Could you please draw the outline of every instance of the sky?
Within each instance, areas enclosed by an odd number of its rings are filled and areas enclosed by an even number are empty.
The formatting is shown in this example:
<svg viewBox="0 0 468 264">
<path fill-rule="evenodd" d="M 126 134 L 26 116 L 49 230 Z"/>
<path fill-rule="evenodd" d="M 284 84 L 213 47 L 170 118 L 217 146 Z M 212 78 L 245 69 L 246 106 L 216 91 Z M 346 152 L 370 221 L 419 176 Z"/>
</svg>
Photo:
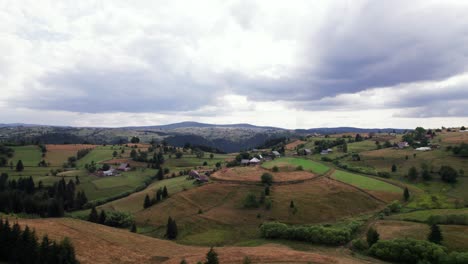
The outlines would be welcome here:
<svg viewBox="0 0 468 264">
<path fill-rule="evenodd" d="M 386 127 L 401 128 L 455 126 L 468 125 L 468 1 L 256 1 L 252 0 L 224 1 L 132 0 L 94 1 L 0 0 L 0 123 L 21 123 L 78 126 L 101 126 L 112 127 L 165 124 L 186 121 L 193 121 L 218 124 L 247 123 L 288 128 L 305 128 L 350 126 L 367 128 Z"/>
</svg>

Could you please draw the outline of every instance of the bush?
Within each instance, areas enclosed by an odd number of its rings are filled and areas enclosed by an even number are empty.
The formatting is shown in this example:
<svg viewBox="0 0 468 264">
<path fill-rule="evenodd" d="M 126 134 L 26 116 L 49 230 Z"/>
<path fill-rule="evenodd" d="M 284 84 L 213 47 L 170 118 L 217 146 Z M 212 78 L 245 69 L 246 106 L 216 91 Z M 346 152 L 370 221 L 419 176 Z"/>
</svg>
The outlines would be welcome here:
<svg viewBox="0 0 468 264">
<path fill-rule="evenodd" d="M 296 167 L 296 171 L 303 171 L 303 166 L 300 165 Z"/>
<path fill-rule="evenodd" d="M 331 245 L 342 245 L 350 241 L 354 232 L 360 227 L 361 223 L 353 221 L 343 225 L 331 226 L 316 225 L 310 226 L 289 226 L 285 224 L 277 222 L 270 222 L 262 224 L 260 230 L 262 238 L 275 239 L 283 239 L 303 241 L 320 244 Z"/>
<path fill-rule="evenodd" d="M 258 208 L 259 206 L 259 202 L 258 202 L 256 197 L 255 194 L 251 193 L 247 195 L 244 201 L 244 208 Z"/>
<path fill-rule="evenodd" d="M 394 240 L 386 240 L 377 242 L 370 248 L 369 253 L 374 256 L 382 260 L 403 263 L 419 263 L 423 261 L 431 263 L 438 263 L 446 254 L 446 248 L 430 242 L 426 241 L 411 239 L 396 239 Z"/>
<path fill-rule="evenodd" d="M 133 216 L 131 214 L 123 212 L 115 211 L 108 211 L 110 212 L 106 212 L 107 216 L 104 224 L 112 227 L 127 228 L 131 226 L 134 222 Z"/>
<path fill-rule="evenodd" d="M 331 158 L 327 157 L 321 157 L 321 160 L 327 162 L 332 162 L 333 160 Z"/>
<path fill-rule="evenodd" d="M 386 172 L 378 172 L 378 176 L 381 177 L 386 178 L 390 178 L 390 173 Z"/>
<path fill-rule="evenodd" d="M 275 165 L 272 169 L 273 172 L 278 172 L 279 170 L 280 169 L 276 166 Z"/>
<path fill-rule="evenodd" d="M 369 248 L 367 243 L 364 239 L 360 238 L 352 241 L 352 249 L 356 251 L 364 251 L 368 249 Z"/>
<path fill-rule="evenodd" d="M 428 222 L 428 223 L 432 224 L 436 224 L 455 225 L 468 225 L 468 215 L 434 215 L 429 217 Z"/>
<path fill-rule="evenodd" d="M 261 182 L 265 184 L 270 185 L 273 183 L 273 176 L 269 173 L 263 173 L 261 177 Z"/>
</svg>

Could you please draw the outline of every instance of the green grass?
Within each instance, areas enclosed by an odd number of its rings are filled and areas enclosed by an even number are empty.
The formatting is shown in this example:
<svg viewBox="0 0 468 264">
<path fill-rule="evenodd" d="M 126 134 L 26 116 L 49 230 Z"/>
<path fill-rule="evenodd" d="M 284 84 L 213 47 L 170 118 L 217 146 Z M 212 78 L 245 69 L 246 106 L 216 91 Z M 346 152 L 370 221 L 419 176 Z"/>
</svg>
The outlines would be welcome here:
<svg viewBox="0 0 468 264">
<path fill-rule="evenodd" d="M 398 220 L 412 221 L 419 222 L 427 222 L 427 221 L 431 216 L 440 215 L 468 215 L 468 208 L 463 208 L 465 209 L 442 209 L 426 210 L 416 211 L 408 213 L 398 214 L 387 217 L 389 218 L 387 219 Z"/>
<path fill-rule="evenodd" d="M 18 161 L 18 160 L 22 160 L 23 164 L 25 167 L 34 166 L 34 167 L 38 165 L 38 164 L 42 159 L 42 155 L 38 146 L 33 145 L 30 145 L 26 146 L 21 146 L 11 147 L 15 150 L 14 155 L 10 161 L 12 161 L 15 167 Z"/>
<path fill-rule="evenodd" d="M 142 191 L 112 202 L 106 204 L 100 207 L 101 209 L 122 211 L 134 213 L 139 211 L 143 209 L 142 205 L 146 194 L 147 194 L 153 197 L 157 190 L 165 186 L 168 190 L 169 195 L 171 196 L 181 191 L 195 187 L 197 186 L 193 184 L 193 180 L 188 180 L 183 176 L 179 177 L 171 178 L 161 181 L 157 181 L 153 183 L 144 190 Z"/>
<path fill-rule="evenodd" d="M 309 160 L 300 158 L 282 157 L 283 158 L 278 158 L 271 161 L 266 162 L 262 164 L 262 168 L 263 167 L 267 169 L 271 169 L 275 166 L 279 167 L 290 166 L 294 167 L 294 168 L 298 166 L 302 166 L 304 170 L 311 171 L 315 173 L 322 174 L 328 171 L 330 168 L 324 164 Z"/>
<path fill-rule="evenodd" d="M 332 177 L 338 180 L 355 186 L 363 189 L 375 191 L 383 191 L 397 193 L 401 193 L 402 189 L 394 185 L 378 180 L 372 178 L 351 173 L 337 170 L 333 173 Z"/>
<path fill-rule="evenodd" d="M 90 164 L 92 160 L 93 161 L 97 163 L 104 161 L 109 160 L 113 158 L 113 152 L 115 151 L 119 152 L 118 148 L 116 146 L 115 148 L 111 146 L 98 146 L 95 148 L 89 153 L 77 162 L 77 166 L 82 167 L 86 164 Z M 126 148 L 127 156 L 130 150 L 130 148 Z"/>
</svg>

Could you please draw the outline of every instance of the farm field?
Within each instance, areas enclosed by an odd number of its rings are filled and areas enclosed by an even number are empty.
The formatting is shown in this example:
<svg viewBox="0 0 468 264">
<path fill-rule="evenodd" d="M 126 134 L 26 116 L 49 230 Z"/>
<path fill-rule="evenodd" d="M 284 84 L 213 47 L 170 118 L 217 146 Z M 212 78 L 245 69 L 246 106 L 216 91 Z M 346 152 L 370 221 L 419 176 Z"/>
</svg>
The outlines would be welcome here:
<svg viewBox="0 0 468 264">
<path fill-rule="evenodd" d="M 27 167 L 37 167 L 39 162 L 42 160 L 41 154 L 42 156 L 42 154 L 38 146 L 32 145 L 30 145 L 26 146 L 19 146 L 11 147 L 15 150 L 14 155 L 8 162 L 12 162 L 15 167 L 17 163 L 20 160 L 22 160 L 24 166 Z"/>
<path fill-rule="evenodd" d="M 296 140 L 286 145 L 285 148 L 287 150 L 293 150 L 298 146 L 302 144 L 304 144 L 307 142 L 305 141 L 300 140 Z"/>
<path fill-rule="evenodd" d="M 277 183 L 281 182 L 296 181 L 301 181 L 311 179 L 317 176 L 311 172 L 303 171 L 299 171 L 283 172 L 285 171 L 274 172 L 264 169 L 259 166 L 247 166 L 243 167 L 225 168 L 212 174 L 211 178 L 219 180 L 231 181 L 242 182 L 252 182 L 261 183 L 261 175 L 264 173 L 270 173 L 273 177 L 273 181 Z"/>
<path fill-rule="evenodd" d="M 271 161 L 266 162 L 262 164 L 262 168 L 263 167 L 267 169 L 271 169 L 275 166 L 276 166 L 281 169 L 293 170 L 298 166 L 302 166 L 304 170 L 309 171 L 311 171 L 318 174 L 323 174 L 329 170 L 330 168 L 327 166 L 323 164 L 310 160 L 299 158 L 285 157 L 281 157 L 283 158 L 278 158 Z"/>
<path fill-rule="evenodd" d="M 18 219 L 19 225 L 27 225 L 36 231 L 38 235 L 48 234 L 49 238 L 59 240 L 66 236 L 70 238 L 75 248 L 78 260 L 83 264 L 100 263 L 106 264 L 115 263 L 158 263 L 179 264 L 183 258 L 189 263 L 196 263 L 204 260 L 210 247 L 199 247 L 180 245 L 170 241 L 157 239 L 132 233 L 126 230 L 122 230 L 78 220 L 62 218 L 64 219 Z M 323 264 L 328 263 L 347 264 L 368 263 L 368 261 L 357 259 L 344 252 L 311 252 L 297 251 L 285 246 L 273 244 L 268 244 L 263 246 L 253 247 L 220 247 L 215 249 L 219 256 L 220 263 L 241 263 L 246 256 L 256 263 L 314 263 Z"/>
<path fill-rule="evenodd" d="M 165 186 L 168 190 L 169 195 L 172 196 L 179 192 L 193 188 L 198 186 L 194 182 L 194 180 L 187 180 L 185 176 L 181 176 L 179 177 L 171 178 L 160 181 L 155 182 L 148 186 L 145 190 L 135 193 L 134 193 L 127 197 L 107 203 L 97 208 L 101 209 L 115 211 L 120 211 L 134 213 L 143 210 L 143 202 L 146 195 L 153 197 L 158 189 L 162 188 Z"/>
<path fill-rule="evenodd" d="M 85 149 L 94 149 L 97 145 L 79 144 L 47 144 L 46 146 L 47 150 L 45 158 L 46 162 L 50 163 L 51 166 L 62 166 L 64 162 L 66 162 L 68 158 L 72 156 L 76 156 L 78 150 Z"/>
<path fill-rule="evenodd" d="M 410 238 L 426 240 L 430 230 L 429 225 L 421 223 L 410 222 L 404 221 L 385 220 L 381 221 L 377 221 L 374 226 L 379 233 L 381 239 Z M 443 238 L 442 245 L 447 247 L 449 250 L 460 251 L 464 251 L 468 250 L 468 226 L 454 225 L 439 225 L 441 229 Z"/>
<path fill-rule="evenodd" d="M 440 215 L 467 215 L 468 217 L 468 211 L 467 207 L 462 209 L 443 209 L 423 210 L 393 215 L 389 216 L 388 219 L 395 220 L 413 221 L 418 222 L 427 222 L 427 221 L 431 216 Z"/>
<path fill-rule="evenodd" d="M 343 182 L 353 185 L 360 188 L 372 191 L 381 191 L 397 193 L 402 194 L 402 189 L 394 185 L 378 180 L 368 177 L 343 171 L 336 170 L 332 175 L 332 179 L 333 178 Z"/>
<path fill-rule="evenodd" d="M 367 195 L 341 183 L 322 178 L 316 181 L 310 181 L 297 184 L 271 186 L 272 209 L 268 211 L 263 205 L 255 209 L 245 209 L 242 204 L 246 196 L 251 192 L 259 197 L 264 188 L 260 186 L 219 183 L 213 183 L 178 193 L 164 201 L 144 210 L 139 211 L 135 214 L 138 225 L 146 228 L 151 236 L 162 237 L 165 231 L 162 227 L 170 216 L 176 219 L 181 231 L 177 242 L 200 245 L 230 245 L 259 238 L 258 225 L 265 221 L 279 221 L 294 224 L 303 224 L 333 222 L 342 219 L 372 212 L 382 208 L 383 204 Z M 297 208 L 296 212 L 292 212 L 289 206 L 292 200 Z"/>
</svg>

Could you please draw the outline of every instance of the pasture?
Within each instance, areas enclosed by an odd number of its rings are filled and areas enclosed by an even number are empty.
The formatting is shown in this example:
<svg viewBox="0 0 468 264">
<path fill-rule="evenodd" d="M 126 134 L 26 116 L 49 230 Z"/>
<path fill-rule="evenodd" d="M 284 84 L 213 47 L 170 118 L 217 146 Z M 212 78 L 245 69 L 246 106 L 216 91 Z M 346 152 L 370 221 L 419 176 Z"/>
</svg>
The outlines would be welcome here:
<svg viewBox="0 0 468 264">
<path fill-rule="evenodd" d="M 264 190 L 264 186 L 231 184 L 215 182 L 171 195 L 167 200 L 135 213 L 137 224 L 145 228 L 145 234 L 157 237 L 162 237 L 165 231 L 164 226 L 169 216 L 176 219 L 179 230 L 178 242 L 187 244 L 206 245 L 231 245 L 259 238 L 258 227 L 262 222 L 274 220 L 294 224 L 328 223 L 343 219 L 373 212 L 382 208 L 383 204 L 373 199 L 369 199 L 368 195 L 338 182 L 323 178 L 318 180 L 295 184 L 272 186 L 270 197 L 272 204 L 270 211 L 262 204 L 258 208 L 248 209 L 243 207 L 244 200 L 249 193 L 255 194 L 258 200 Z M 292 200 L 297 208 L 293 211 L 290 206 Z M 141 199 L 138 204 L 143 204 Z"/>
<path fill-rule="evenodd" d="M 26 146 L 17 146 L 11 147 L 15 150 L 14 155 L 8 162 L 12 162 L 15 167 L 17 163 L 20 160 L 22 160 L 24 166 L 27 167 L 37 167 L 39 162 L 42 160 L 42 154 L 38 146 L 33 145 L 30 145 Z"/>
<path fill-rule="evenodd" d="M 402 194 L 403 190 L 401 188 L 383 181 L 368 177 L 343 171 L 336 170 L 332 175 L 332 178 L 336 179 L 343 182 L 350 184 L 362 189 L 373 191 L 381 191 Z"/>
<path fill-rule="evenodd" d="M 137 263 L 156 263 L 179 264 L 183 258 L 189 263 L 195 263 L 205 260 L 209 247 L 196 247 L 177 244 L 172 241 L 157 239 L 132 233 L 126 230 L 117 229 L 80 220 L 63 218 L 59 219 L 17 219 L 21 227 L 26 225 L 35 230 L 39 236 L 46 234 L 52 239 L 60 240 L 65 237 L 69 237 L 75 247 L 77 258 L 82 264 L 100 263 L 104 264 Z M 305 263 L 310 262 L 319 264 L 334 263 L 347 263 L 354 264 L 367 262 L 358 258 L 354 258 L 346 253 L 341 253 L 317 251 L 313 252 L 296 251 L 288 247 L 271 244 L 255 247 L 220 247 L 215 249 L 219 256 L 220 263 L 241 263 L 246 256 L 257 263 L 269 263 L 273 262 L 288 263 Z"/>
<path fill-rule="evenodd" d="M 390 220 L 382 220 L 376 222 L 374 226 L 380 235 L 380 239 L 412 238 L 415 239 L 426 240 L 430 230 L 429 225 L 420 223 Z M 468 230 L 468 226 L 452 225 L 439 225 L 441 229 L 443 238 L 442 245 L 447 247 L 449 250 L 458 251 L 464 251 L 468 250 Z"/>
<path fill-rule="evenodd" d="M 283 157 L 281 158 L 277 158 L 271 161 L 266 162 L 262 164 L 262 168 L 263 167 L 267 169 L 271 169 L 276 166 L 281 170 L 295 170 L 298 166 L 302 166 L 305 171 L 311 171 L 318 174 L 323 174 L 327 172 L 330 168 L 324 164 L 320 163 L 314 161 L 301 158 Z"/>
<path fill-rule="evenodd" d="M 446 215 L 468 215 L 468 208 L 464 208 L 462 209 L 441 209 L 425 210 L 421 210 L 412 212 L 393 215 L 387 217 L 388 219 L 395 220 L 413 221 L 416 222 L 427 222 L 428 220 L 431 216 Z"/>
<path fill-rule="evenodd" d="M 46 146 L 47 150 L 46 154 L 45 159 L 51 166 L 62 166 L 66 162 L 69 157 L 76 156 L 78 150 L 85 149 L 94 149 L 97 145 L 79 144 L 47 144 Z"/>
</svg>

